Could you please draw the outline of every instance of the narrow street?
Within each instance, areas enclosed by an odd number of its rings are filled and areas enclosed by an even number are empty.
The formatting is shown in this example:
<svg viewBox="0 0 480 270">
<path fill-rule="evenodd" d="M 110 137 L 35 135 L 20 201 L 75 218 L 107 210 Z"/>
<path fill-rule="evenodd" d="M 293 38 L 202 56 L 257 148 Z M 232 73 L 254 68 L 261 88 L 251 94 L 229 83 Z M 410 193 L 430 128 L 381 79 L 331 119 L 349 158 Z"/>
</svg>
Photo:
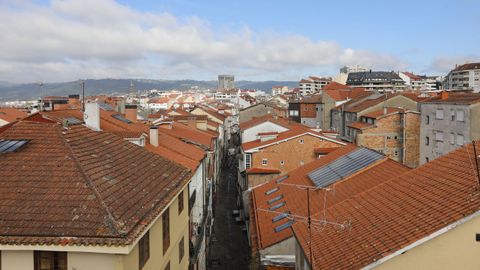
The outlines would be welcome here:
<svg viewBox="0 0 480 270">
<path fill-rule="evenodd" d="M 222 169 L 215 205 L 216 206 L 214 231 L 212 235 L 212 239 L 209 256 L 208 269 L 215 269 L 242 270 L 249 269 L 250 257 L 250 252 L 246 232 L 242 230 L 243 222 L 236 222 L 232 210 L 237 209 L 236 202 L 237 197 L 236 180 L 237 174 L 236 161 L 234 156 L 227 156 Z"/>
</svg>

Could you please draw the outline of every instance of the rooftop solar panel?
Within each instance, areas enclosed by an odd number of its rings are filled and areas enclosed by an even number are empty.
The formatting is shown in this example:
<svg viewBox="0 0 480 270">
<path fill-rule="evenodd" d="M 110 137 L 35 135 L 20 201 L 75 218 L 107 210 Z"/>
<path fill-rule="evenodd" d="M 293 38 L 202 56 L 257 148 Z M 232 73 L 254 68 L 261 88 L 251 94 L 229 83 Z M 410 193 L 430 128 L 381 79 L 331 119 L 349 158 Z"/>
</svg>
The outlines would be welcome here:
<svg viewBox="0 0 480 270">
<path fill-rule="evenodd" d="M 276 227 L 275 227 L 274 231 L 275 229 L 275 232 L 279 232 L 284 230 L 292 226 L 294 222 L 295 221 L 289 221 L 285 223 Z"/>
<path fill-rule="evenodd" d="M 0 140 L 0 153 L 4 153 L 13 152 L 15 151 L 27 143 L 28 143 L 28 140 Z"/>
<path fill-rule="evenodd" d="M 109 105 L 105 103 L 99 103 L 99 107 L 104 110 L 107 111 L 113 111 L 114 109 Z"/>
<path fill-rule="evenodd" d="M 123 115 L 118 114 L 114 114 L 113 116 L 112 114 L 112 117 L 123 122 L 129 124 L 133 122 L 129 120 L 122 116 Z"/>
<path fill-rule="evenodd" d="M 322 188 L 327 186 L 339 180 L 351 175 L 356 172 L 366 167 L 375 162 L 384 158 L 383 155 L 372 150 L 365 148 L 360 148 L 348 154 L 337 159 L 329 164 L 319 168 L 313 171 L 308 174 L 309 177 L 316 186 Z"/>
<path fill-rule="evenodd" d="M 65 118 L 65 119 L 69 125 L 73 125 L 82 124 L 83 122 L 83 121 L 74 117 L 69 117 Z"/>
</svg>

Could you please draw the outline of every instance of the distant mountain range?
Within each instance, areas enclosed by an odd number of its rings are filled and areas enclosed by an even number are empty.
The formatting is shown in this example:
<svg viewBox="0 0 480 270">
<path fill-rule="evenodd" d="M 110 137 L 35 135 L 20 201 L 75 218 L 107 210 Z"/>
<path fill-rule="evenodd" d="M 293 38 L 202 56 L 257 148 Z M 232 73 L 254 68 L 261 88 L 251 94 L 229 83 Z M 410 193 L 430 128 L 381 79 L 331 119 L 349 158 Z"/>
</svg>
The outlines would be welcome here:
<svg viewBox="0 0 480 270">
<path fill-rule="evenodd" d="M 89 79 L 85 81 L 85 95 L 113 94 L 124 94 L 128 92 L 132 80 L 136 91 L 140 91 L 153 89 L 168 90 L 187 90 L 193 87 L 197 87 L 201 89 L 216 89 L 217 81 L 178 80 L 159 80 L 137 79 Z M 75 81 L 56 83 L 44 83 L 41 89 L 37 83 L 15 84 L 10 82 L 0 81 L 0 101 L 23 100 L 35 99 L 42 95 L 58 95 L 81 94 L 81 86 L 80 81 Z M 234 86 L 243 89 L 255 89 L 270 92 L 272 87 L 276 85 L 284 85 L 290 87 L 297 87 L 298 82 L 294 81 L 237 81 Z"/>
</svg>

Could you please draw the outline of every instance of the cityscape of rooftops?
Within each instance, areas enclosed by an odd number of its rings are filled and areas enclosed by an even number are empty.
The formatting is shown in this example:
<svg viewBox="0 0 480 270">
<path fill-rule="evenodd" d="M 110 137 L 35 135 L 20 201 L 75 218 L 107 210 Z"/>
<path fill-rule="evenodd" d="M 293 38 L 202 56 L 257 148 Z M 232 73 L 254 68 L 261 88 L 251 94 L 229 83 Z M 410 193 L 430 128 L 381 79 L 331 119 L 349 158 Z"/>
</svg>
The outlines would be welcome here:
<svg viewBox="0 0 480 270">
<path fill-rule="evenodd" d="M 85 0 L 24 0 L 0 2 L 0 270 L 199 270 L 440 269 L 480 269 L 480 113 L 480 13 L 479 0 L 443 1 L 301 1 Z"/>
</svg>

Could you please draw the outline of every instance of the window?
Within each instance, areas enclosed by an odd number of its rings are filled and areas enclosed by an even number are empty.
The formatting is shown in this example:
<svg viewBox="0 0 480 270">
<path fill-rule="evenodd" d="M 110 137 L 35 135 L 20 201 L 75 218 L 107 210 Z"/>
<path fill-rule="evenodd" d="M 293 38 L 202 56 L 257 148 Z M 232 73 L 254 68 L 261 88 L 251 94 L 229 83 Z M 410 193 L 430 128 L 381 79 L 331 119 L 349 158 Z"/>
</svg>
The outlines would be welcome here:
<svg viewBox="0 0 480 270">
<path fill-rule="evenodd" d="M 267 165 L 268 163 L 268 159 L 262 159 L 262 165 Z"/>
<path fill-rule="evenodd" d="M 457 134 L 457 145 L 461 146 L 462 145 L 464 144 L 464 136 L 460 134 Z"/>
<path fill-rule="evenodd" d="M 464 120 L 464 111 L 460 110 L 457 110 L 456 114 L 457 118 L 458 123 L 459 122 L 463 122 Z"/>
<path fill-rule="evenodd" d="M 34 251 L 34 270 L 67 270 L 67 252 L 62 252 L 42 251 Z"/>
<path fill-rule="evenodd" d="M 149 231 L 147 231 L 145 235 L 141 238 L 138 245 L 139 247 L 139 270 L 140 268 L 141 270 L 148 260 L 150 255 L 149 244 Z"/>
<path fill-rule="evenodd" d="M 245 157 L 245 163 L 246 169 L 252 168 L 251 167 L 251 154 L 246 154 Z"/>
<path fill-rule="evenodd" d="M 440 120 L 444 118 L 444 114 L 443 109 L 437 109 L 436 112 L 436 119 L 439 119 Z"/>
<path fill-rule="evenodd" d="M 180 215 L 182 212 L 184 208 L 184 198 L 183 193 L 185 192 L 181 191 L 178 197 L 178 214 Z"/>
<path fill-rule="evenodd" d="M 424 139 L 427 139 L 425 141 L 425 145 L 427 145 L 428 147 L 429 143 L 429 137 L 428 136 Z"/>
<path fill-rule="evenodd" d="M 165 212 L 162 215 L 162 229 L 163 247 L 163 254 L 165 254 L 169 247 L 170 242 L 169 235 L 170 237 L 169 216 L 169 208 L 167 208 Z"/>
<path fill-rule="evenodd" d="M 450 135 L 450 142 L 453 146 L 455 143 L 455 135 L 456 134 L 452 133 Z"/>
<path fill-rule="evenodd" d="M 455 112 L 456 111 L 452 110 L 450 112 L 450 119 L 451 121 L 455 121 Z"/>
<path fill-rule="evenodd" d="M 398 151 L 396 149 L 394 152 L 394 156 L 398 156 Z"/>
<path fill-rule="evenodd" d="M 184 245 L 184 238 L 183 236 L 179 243 L 179 263 L 181 263 L 182 259 L 183 259 L 185 250 Z"/>
<path fill-rule="evenodd" d="M 280 162 L 280 165 L 284 165 L 285 163 L 282 159 Z"/>
<path fill-rule="evenodd" d="M 429 158 L 427 156 L 425 159 L 426 163 L 430 162 L 429 161 Z"/>
<path fill-rule="evenodd" d="M 440 131 L 436 131 L 435 134 L 435 140 L 438 141 L 443 142 L 443 132 Z"/>
<path fill-rule="evenodd" d="M 305 140 L 301 139 L 299 140 L 300 144 L 303 144 L 305 142 L 303 141 Z"/>
<path fill-rule="evenodd" d="M 426 117 L 426 124 L 428 125 L 430 122 L 430 118 L 428 114 Z"/>
</svg>

